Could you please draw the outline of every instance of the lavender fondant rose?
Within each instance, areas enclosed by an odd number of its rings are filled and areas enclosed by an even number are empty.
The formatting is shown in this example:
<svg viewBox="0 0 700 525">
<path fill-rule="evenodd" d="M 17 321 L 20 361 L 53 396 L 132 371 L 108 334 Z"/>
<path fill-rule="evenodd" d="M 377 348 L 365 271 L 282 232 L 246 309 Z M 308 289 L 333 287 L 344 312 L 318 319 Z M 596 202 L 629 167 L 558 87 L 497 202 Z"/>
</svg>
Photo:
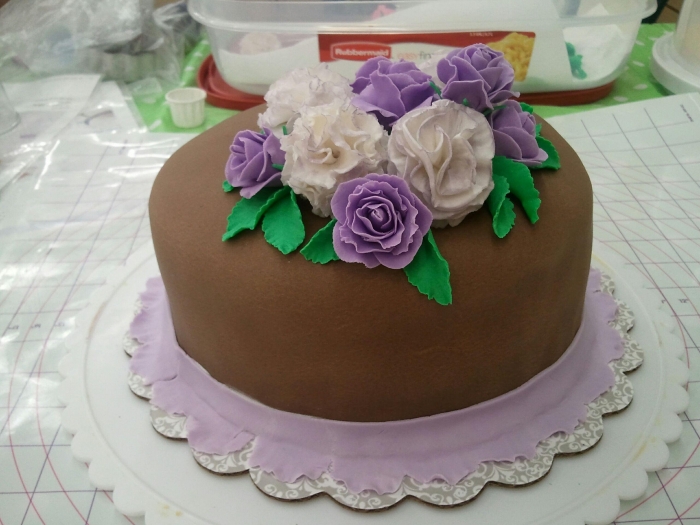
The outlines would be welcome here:
<svg viewBox="0 0 700 525">
<path fill-rule="evenodd" d="M 547 153 L 538 146 L 536 138 L 536 122 L 533 115 L 523 110 L 518 102 L 510 100 L 505 102 L 503 106 L 490 114 L 487 118 L 493 129 L 495 145 L 495 154 L 506 157 L 532 167 L 539 165 L 547 159 Z"/>
<path fill-rule="evenodd" d="M 345 182 L 339 186 L 331 202 L 333 214 L 338 221 L 333 232 L 333 246 L 340 259 L 346 262 L 355 262 L 362 263 L 371 268 L 381 265 L 394 269 L 404 268 L 412 261 L 431 225 L 432 215 L 425 205 L 412 193 L 404 180 L 395 176 L 379 174 L 370 174 L 363 178 Z"/>
<path fill-rule="evenodd" d="M 480 111 L 491 108 L 519 94 L 511 90 L 514 80 L 514 70 L 510 63 L 506 60 L 502 52 L 496 51 L 483 44 L 475 44 L 465 48 L 452 51 L 438 63 L 437 69 L 438 77 L 443 84 L 442 97 L 461 104 L 466 99 L 470 108 Z"/>
<path fill-rule="evenodd" d="M 250 198 L 264 187 L 282 186 L 280 170 L 272 164 L 284 165 L 286 154 L 282 151 L 280 141 L 269 129 L 265 128 L 263 134 L 249 130 L 242 131 L 237 134 L 230 148 L 231 154 L 225 168 L 225 175 L 228 182 L 235 188 L 241 188 L 240 195 L 245 198 Z"/>
<path fill-rule="evenodd" d="M 429 107 L 417 109 L 407 114 L 394 125 L 388 144 L 389 164 L 388 172 L 399 176 L 407 181 L 412 191 L 419 197 L 432 213 L 434 227 L 456 226 L 470 213 L 480 208 L 494 187 L 492 177 L 492 161 L 495 151 L 493 134 L 488 122 L 481 113 L 449 100 L 440 100 Z"/>
<path fill-rule="evenodd" d="M 437 96 L 430 84 L 431 76 L 423 72 L 412 62 L 403 61 L 395 62 L 383 57 L 375 57 L 363 64 L 356 74 L 356 80 L 351 86 L 357 96 L 353 98 L 353 104 L 363 111 L 375 114 L 382 125 L 387 129 L 406 113 L 417 108 L 431 105 Z"/>
</svg>

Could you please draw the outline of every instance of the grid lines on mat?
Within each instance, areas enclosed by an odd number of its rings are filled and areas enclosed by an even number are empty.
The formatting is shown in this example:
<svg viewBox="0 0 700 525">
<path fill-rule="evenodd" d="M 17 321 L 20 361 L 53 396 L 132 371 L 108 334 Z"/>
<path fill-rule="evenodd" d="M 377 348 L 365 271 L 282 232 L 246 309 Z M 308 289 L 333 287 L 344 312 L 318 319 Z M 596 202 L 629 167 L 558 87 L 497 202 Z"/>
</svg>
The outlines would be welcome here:
<svg viewBox="0 0 700 525">
<path fill-rule="evenodd" d="M 4 190 L 0 203 L 4 212 L 0 222 L 0 470 L 0 524 L 105 523 L 135 523 L 115 511 L 109 492 L 95 490 L 88 481 L 85 466 L 75 462 L 69 449 L 70 437 L 60 424 L 61 404 L 56 397 L 56 389 L 61 380 L 56 367 L 64 353 L 62 342 L 74 325 L 76 314 L 84 307 L 92 292 L 101 286 L 110 272 L 150 238 L 147 210 L 147 200 L 153 179 L 167 157 L 189 137 L 181 135 L 87 135 L 67 137 L 58 140 L 42 165 Z"/>
<path fill-rule="evenodd" d="M 594 237 L 622 256 L 629 267 L 644 276 L 647 288 L 658 294 L 665 310 L 675 318 L 686 349 L 685 358 L 692 372 L 688 389 L 691 395 L 691 406 L 682 416 L 683 430 L 680 442 L 671 446 L 671 460 L 666 468 L 649 476 L 649 486 L 644 496 L 637 501 L 623 502 L 616 524 L 664 525 L 700 523 L 700 297 L 700 109 L 695 98 L 672 97 L 655 103 L 641 103 L 571 116 L 565 119 L 553 118 L 552 123 L 573 146 L 588 169 L 594 188 Z"/>
</svg>

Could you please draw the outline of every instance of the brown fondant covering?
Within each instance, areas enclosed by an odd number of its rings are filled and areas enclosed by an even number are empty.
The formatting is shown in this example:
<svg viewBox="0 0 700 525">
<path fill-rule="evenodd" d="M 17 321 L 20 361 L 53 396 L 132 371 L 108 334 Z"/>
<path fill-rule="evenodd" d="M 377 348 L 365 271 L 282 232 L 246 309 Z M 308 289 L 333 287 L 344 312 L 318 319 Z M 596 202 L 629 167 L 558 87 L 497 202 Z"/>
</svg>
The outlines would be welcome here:
<svg viewBox="0 0 700 525">
<path fill-rule="evenodd" d="M 216 379 L 273 408 L 331 419 L 354 421 L 383 421 L 416 418 L 467 407 L 513 390 L 555 362 L 569 346 L 580 325 L 592 244 L 592 191 L 588 175 L 576 154 L 546 122 L 542 133 L 555 144 L 562 158 L 562 170 L 537 172 L 534 179 L 542 199 L 539 222 L 532 226 L 516 202 L 516 226 L 503 241 L 494 235 L 486 207 L 468 216 L 461 226 L 434 231 L 439 248 L 450 265 L 454 303 L 443 307 L 416 291 L 402 271 L 338 262 L 318 266 L 307 261 L 297 252 L 286 257 L 266 242 L 260 229 L 243 233 L 230 242 L 221 242 L 230 210 L 240 197 L 221 190 L 230 143 L 239 129 L 256 129 L 258 107 L 231 118 L 189 142 L 169 159 L 156 179 L 150 201 L 151 226 L 157 258 L 170 301 L 177 338 L 182 347 Z M 306 241 L 328 221 L 311 214 L 310 207 L 303 207 Z"/>
</svg>

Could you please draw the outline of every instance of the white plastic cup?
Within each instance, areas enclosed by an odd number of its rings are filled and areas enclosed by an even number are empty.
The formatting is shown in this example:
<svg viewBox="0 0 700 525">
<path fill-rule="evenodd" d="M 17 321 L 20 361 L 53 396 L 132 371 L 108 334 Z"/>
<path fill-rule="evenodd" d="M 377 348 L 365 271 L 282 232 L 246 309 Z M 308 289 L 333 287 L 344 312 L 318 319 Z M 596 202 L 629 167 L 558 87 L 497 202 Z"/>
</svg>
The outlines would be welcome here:
<svg viewBox="0 0 700 525">
<path fill-rule="evenodd" d="M 197 127 L 203 124 L 205 119 L 205 103 L 206 93 L 203 89 L 190 87 L 188 88 L 179 88 L 169 91 L 166 95 L 166 101 L 170 107 L 173 122 L 177 127 L 184 128 L 190 128 Z"/>
</svg>

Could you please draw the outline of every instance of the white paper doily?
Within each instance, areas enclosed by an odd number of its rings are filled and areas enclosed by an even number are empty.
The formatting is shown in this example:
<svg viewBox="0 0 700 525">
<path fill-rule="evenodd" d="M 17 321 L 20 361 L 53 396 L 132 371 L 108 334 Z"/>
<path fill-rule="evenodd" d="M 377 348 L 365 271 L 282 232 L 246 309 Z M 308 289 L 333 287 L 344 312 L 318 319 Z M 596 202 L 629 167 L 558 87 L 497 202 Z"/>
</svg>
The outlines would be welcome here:
<svg viewBox="0 0 700 525">
<path fill-rule="evenodd" d="M 623 267 L 614 255 L 596 244 L 594 264 L 613 277 L 619 297 L 635 311 L 636 325 L 633 335 L 645 350 L 645 366 L 630 376 L 635 391 L 634 402 L 624 413 L 605 419 L 605 433 L 599 445 L 581 457 L 558 457 L 546 480 L 518 490 L 493 485 L 470 504 L 453 509 L 439 509 L 409 499 L 390 511 L 370 514 L 352 512 L 337 505 L 329 498 L 317 498 L 297 505 L 276 501 L 260 493 L 250 481 L 240 476 L 214 476 L 197 465 L 185 443 L 166 440 L 154 432 L 144 413 L 145 404 L 126 389 L 127 357 L 121 350 L 124 334 L 133 315 L 133 302 L 148 278 L 158 273 L 151 248 L 144 249 L 132 257 L 123 271 L 115 273 L 106 286 L 95 294 L 89 308 L 81 315 L 74 336 L 66 342 L 71 352 L 59 367 L 66 377 L 60 393 L 67 406 L 63 416 L 64 427 L 75 434 L 71 447 L 77 459 L 90 463 L 90 480 L 100 489 L 113 490 L 116 508 L 128 516 L 144 516 L 148 525 L 162 524 L 229 523 L 234 516 L 237 523 L 346 524 L 377 521 L 387 525 L 420 523 L 443 524 L 473 522 L 481 525 L 552 524 L 561 525 L 608 524 L 618 513 L 620 499 L 633 499 L 645 493 L 648 472 L 663 468 L 669 456 L 666 444 L 679 438 L 682 427 L 677 415 L 687 407 L 688 397 L 682 386 L 687 382 L 688 370 L 679 359 L 683 345 L 672 332 L 675 323 L 658 309 L 658 299 L 648 296 L 637 282 L 632 286 L 614 269 Z"/>
</svg>

